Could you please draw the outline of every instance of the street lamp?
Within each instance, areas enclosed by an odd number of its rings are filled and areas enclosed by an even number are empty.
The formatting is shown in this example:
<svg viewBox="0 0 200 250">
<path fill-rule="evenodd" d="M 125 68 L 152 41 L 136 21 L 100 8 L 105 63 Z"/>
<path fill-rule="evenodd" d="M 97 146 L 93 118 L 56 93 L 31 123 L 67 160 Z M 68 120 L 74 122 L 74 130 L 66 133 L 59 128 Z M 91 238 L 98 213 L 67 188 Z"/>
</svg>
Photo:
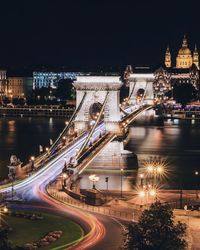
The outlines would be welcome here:
<svg viewBox="0 0 200 250">
<path fill-rule="evenodd" d="M 140 174 L 140 175 L 141 184 L 140 182 L 142 188 L 143 185 L 143 182 L 144 174 Z"/>
<path fill-rule="evenodd" d="M 35 157 L 33 156 L 30 157 L 31 167 L 32 172 L 34 169 L 34 163 Z"/>
<path fill-rule="evenodd" d="M 138 194 L 141 199 L 145 199 L 148 204 L 149 199 L 149 195 L 150 196 L 153 198 L 157 196 L 157 193 L 156 189 L 155 189 L 150 185 L 143 185 L 142 189 L 140 190 L 139 190 Z"/>
<path fill-rule="evenodd" d="M 2 214 L 7 213 L 8 212 L 8 208 L 6 207 L 2 207 L 4 208 L 0 208 L 0 227 L 2 227 Z"/>
<path fill-rule="evenodd" d="M 105 180 L 107 188 L 107 194 L 108 192 L 108 185 L 109 177 L 105 177 Z"/>
<path fill-rule="evenodd" d="M 147 167 L 147 171 L 150 176 L 152 176 L 153 180 L 152 183 L 153 181 L 152 185 L 153 183 L 156 187 L 157 183 L 157 178 L 158 174 L 160 177 L 164 172 L 163 166 L 161 165 L 148 165 Z"/>
<path fill-rule="evenodd" d="M 124 169 L 122 168 L 120 169 L 121 175 L 121 199 L 122 197 L 122 187 L 123 173 Z"/>
<path fill-rule="evenodd" d="M 33 156 L 31 156 L 31 160 L 34 161 L 35 159 L 35 157 Z"/>
<path fill-rule="evenodd" d="M 67 174 L 65 173 L 62 174 L 63 180 L 63 187 L 66 187 L 66 184 Z"/>
<path fill-rule="evenodd" d="M 198 181 L 197 176 L 198 178 L 199 172 L 197 171 L 195 171 L 196 181 L 196 199 L 198 199 Z"/>
<path fill-rule="evenodd" d="M 95 183 L 99 181 L 99 177 L 94 174 L 93 174 L 89 176 L 89 181 L 90 179 L 93 183 L 93 189 L 96 189 L 95 184 Z"/>
</svg>

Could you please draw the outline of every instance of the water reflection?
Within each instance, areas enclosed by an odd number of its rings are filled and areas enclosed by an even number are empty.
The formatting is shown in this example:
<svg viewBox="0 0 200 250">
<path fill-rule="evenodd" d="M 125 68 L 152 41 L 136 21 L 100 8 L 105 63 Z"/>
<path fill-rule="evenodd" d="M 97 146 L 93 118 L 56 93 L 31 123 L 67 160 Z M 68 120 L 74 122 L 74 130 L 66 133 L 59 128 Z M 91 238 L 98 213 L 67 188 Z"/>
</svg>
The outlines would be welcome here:
<svg viewBox="0 0 200 250">
<path fill-rule="evenodd" d="M 200 173 L 200 121 L 195 120 L 195 124 L 190 121 L 179 121 L 178 125 L 175 121 L 167 120 L 164 127 L 152 126 L 135 126 L 131 127 L 127 140 L 128 141 L 126 149 L 130 150 L 137 155 L 139 163 L 145 159 L 147 159 L 151 156 L 158 156 L 167 159 L 170 176 L 168 182 L 169 186 L 178 188 L 182 185 L 187 188 L 195 188 L 194 181 L 194 173 L 197 169 Z M 7 166 L 11 154 L 16 154 L 24 163 L 32 155 L 37 155 L 39 151 L 39 144 L 48 147 L 49 145 L 49 138 L 55 140 L 65 126 L 65 119 L 31 118 L 27 118 L 0 118 L 0 177 L 7 175 Z M 110 189 L 119 189 L 120 185 L 120 174 L 109 174 L 109 183 Z M 98 174 L 101 180 L 97 185 L 102 189 L 106 188 L 105 177 L 107 177 L 107 173 Z M 88 172 L 81 180 L 81 186 L 88 188 L 92 186 L 88 179 Z M 131 177 L 125 176 L 123 179 L 123 189 L 128 190 L 131 184 L 129 181 Z M 130 163 L 129 168 L 134 167 Z M 115 163 L 115 159 L 113 159 L 113 164 Z"/>
<path fill-rule="evenodd" d="M 12 154 L 16 154 L 20 159 L 21 161 L 25 162 L 29 159 L 30 155 L 38 155 L 39 151 L 39 145 L 49 146 L 49 138 L 56 139 L 58 135 L 62 130 L 64 126 L 63 119 L 41 118 L 2 118 L 1 116 L 0 121 L 0 179 L 6 176 L 8 172 L 7 166 L 9 162 L 9 159 Z"/>
</svg>

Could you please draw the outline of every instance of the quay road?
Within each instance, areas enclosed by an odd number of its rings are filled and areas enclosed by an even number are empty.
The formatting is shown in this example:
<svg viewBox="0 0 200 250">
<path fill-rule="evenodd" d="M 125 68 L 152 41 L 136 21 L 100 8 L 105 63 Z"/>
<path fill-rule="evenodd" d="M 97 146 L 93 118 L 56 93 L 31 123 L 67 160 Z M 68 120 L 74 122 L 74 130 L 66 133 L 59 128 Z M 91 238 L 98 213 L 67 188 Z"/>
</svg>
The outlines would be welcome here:
<svg viewBox="0 0 200 250">
<path fill-rule="evenodd" d="M 121 239 L 122 231 L 123 229 L 120 224 L 115 221 L 111 218 L 105 218 L 99 215 L 93 215 L 86 213 L 84 213 L 74 208 L 69 207 L 65 208 L 62 204 L 58 204 L 47 196 L 45 188 L 51 181 L 55 180 L 57 176 L 61 173 L 66 159 L 70 159 L 71 157 L 76 155 L 77 152 L 81 147 L 87 137 L 88 133 L 81 135 L 77 140 L 49 162 L 42 168 L 29 177 L 15 184 L 14 187 L 16 194 L 29 202 L 36 200 L 42 203 L 45 202 L 47 206 L 53 206 L 59 211 L 67 213 L 69 217 L 73 216 L 77 220 L 84 225 L 84 228 L 90 228 L 88 235 L 74 248 L 73 247 L 70 249 L 97 249 L 108 250 L 117 249 L 121 246 L 115 246 L 120 243 L 116 239 Z M 104 123 L 97 126 L 92 136 L 92 140 L 94 141 L 106 132 Z M 11 187 L 0 187 L 0 192 L 11 192 Z M 106 248 L 106 245 L 110 244 L 111 241 L 114 246 L 112 247 Z M 149 107 L 145 107 L 140 110 L 142 112 L 144 111 Z M 136 117 L 138 114 L 138 109 L 136 112 Z M 113 239 L 113 235 L 115 235 L 115 239 Z M 102 244 L 104 245 L 102 249 Z"/>
</svg>

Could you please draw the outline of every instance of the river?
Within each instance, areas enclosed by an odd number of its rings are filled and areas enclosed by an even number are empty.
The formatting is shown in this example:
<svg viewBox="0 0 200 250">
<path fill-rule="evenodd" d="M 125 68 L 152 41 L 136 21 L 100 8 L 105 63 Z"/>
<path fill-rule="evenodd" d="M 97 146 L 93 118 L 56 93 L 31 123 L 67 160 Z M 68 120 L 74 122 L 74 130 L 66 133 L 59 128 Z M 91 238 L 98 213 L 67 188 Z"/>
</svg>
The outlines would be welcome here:
<svg viewBox="0 0 200 250">
<path fill-rule="evenodd" d="M 166 168 L 168 171 L 168 179 L 167 181 L 171 187 L 179 187 L 181 183 L 186 188 L 194 188 L 195 179 L 194 171 L 200 171 L 200 122 L 188 121 L 180 122 L 177 120 L 173 121 L 167 120 L 163 127 L 153 126 L 132 126 L 129 131 L 128 142 L 126 148 L 135 153 L 138 157 L 139 163 L 143 160 L 147 159 L 151 156 L 159 156 L 166 161 Z M 30 156 L 39 154 L 39 145 L 47 147 L 49 146 L 49 138 L 55 140 L 65 125 L 65 119 L 49 118 L 4 118 L 0 117 L 0 177 L 1 179 L 7 176 L 8 171 L 7 166 L 11 155 L 14 154 L 18 156 L 22 162 L 27 162 Z"/>
</svg>

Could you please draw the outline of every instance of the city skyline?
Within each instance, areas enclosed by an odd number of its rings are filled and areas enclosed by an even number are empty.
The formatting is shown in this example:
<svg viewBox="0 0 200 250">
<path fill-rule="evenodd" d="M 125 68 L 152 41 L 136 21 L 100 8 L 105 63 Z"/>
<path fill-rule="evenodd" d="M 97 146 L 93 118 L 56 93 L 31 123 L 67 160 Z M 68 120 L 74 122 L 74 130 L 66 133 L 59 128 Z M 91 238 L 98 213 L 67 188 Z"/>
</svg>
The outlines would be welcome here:
<svg viewBox="0 0 200 250">
<path fill-rule="evenodd" d="M 200 60 L 199 5 L 192 0 L 188 4 L 182 1 L 134 0 L 25 0 L 13 1 L 7 0 L 1 4 L 0 106 L 0 249 L 7 250 L 57 249 L 114 250 L 120 249 L 129 250 L 177 250 L 200 249 L 199 233 L 200 215 L 200 126 Z"/>
</svg>

